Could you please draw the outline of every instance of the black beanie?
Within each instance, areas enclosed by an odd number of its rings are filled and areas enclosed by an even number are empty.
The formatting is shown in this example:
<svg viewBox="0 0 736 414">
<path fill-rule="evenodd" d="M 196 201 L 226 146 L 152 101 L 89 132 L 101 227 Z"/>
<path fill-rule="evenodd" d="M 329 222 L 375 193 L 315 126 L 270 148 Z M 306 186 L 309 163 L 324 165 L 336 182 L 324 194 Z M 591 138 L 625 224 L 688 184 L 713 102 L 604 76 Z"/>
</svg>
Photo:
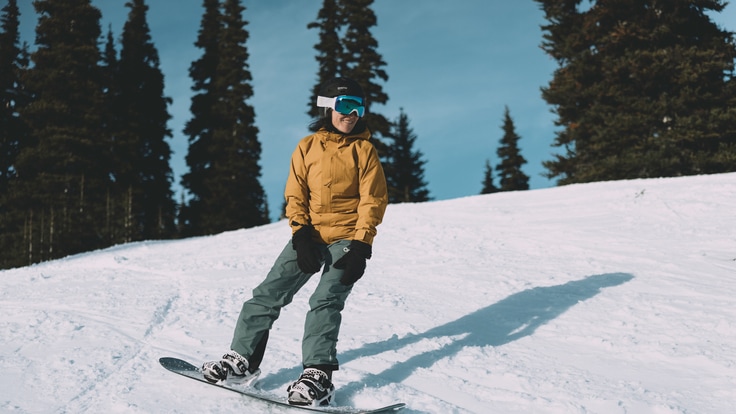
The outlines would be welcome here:
<svg viewBox="0 0 736 414">
<path fill-rule="evenodd" d="M 343 95 L 357 96 L 365 100 L 365 95 L 362 88 L 358 83 L 351 79 L 343 77 L 339 77 L 326 82 L 322 84 L 319 93 L 320 96 L 329 97 L 335 97 Z"/>
</svg>

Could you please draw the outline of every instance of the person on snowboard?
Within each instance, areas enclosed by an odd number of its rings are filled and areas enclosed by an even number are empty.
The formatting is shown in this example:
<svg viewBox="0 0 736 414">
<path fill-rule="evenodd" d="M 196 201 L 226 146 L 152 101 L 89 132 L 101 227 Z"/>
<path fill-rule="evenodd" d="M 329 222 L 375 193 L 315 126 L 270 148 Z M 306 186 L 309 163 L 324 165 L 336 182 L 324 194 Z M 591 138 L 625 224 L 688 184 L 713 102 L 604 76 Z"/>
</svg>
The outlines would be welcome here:
<svg viewBox="0 0 736 414">
<path fill-rule="evenodd" d="M 293 154 L 285 190 L 286 207 L 285 212 L 292 230 L 292 238 L 278 257 L 264 280 L 253 291 L 253 296 L 243 304 L 234 332 L 231 348 L 219 361 L 204 362 L 201 370 L 208 381 L 252 382 L 259 373 L 270 329 L 280 313 L 281 308 L 289 304 L 303 285 L 325 265 L 319 283 L 309 301 L 310 309 L 307 313 L 302 344 L 303 374 L 287 388 L 289 404 L 323 406 L 329 404 L 334 393 L 331 374 L 338 369 L 336 345 L 341 322 L 341 312 L 354 283 L 360 279 L 372 254 L 372 243 L 378 226 L 382 221 L 388 201 L 385 176 L 375 148 L 369 140 L 371 135 L 362 118 L 365 113 L 365 95 L 359 84 L 349 78 L 337 78 L 322 84 L 316 103 L 321 116 L 311 124 L 318 131 L 300 140 Z"/>
</svg>

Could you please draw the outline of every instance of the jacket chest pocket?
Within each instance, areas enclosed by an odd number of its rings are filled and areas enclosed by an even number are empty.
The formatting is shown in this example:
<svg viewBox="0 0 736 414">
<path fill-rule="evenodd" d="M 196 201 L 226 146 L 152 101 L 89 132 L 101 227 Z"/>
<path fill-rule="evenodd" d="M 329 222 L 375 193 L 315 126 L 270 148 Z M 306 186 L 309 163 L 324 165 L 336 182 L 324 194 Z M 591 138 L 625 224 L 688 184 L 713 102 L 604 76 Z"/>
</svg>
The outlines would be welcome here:
<svg viewBox="0 0 736 414">
<path fill-rule="evenodd" d="M 344 197 L 357 197 L 359 193 L 358 165 L 356 160 L 349 150 L 342 153 L 338 152 L 332 156 L 330 169 L 331 175 L 331 189 L 333 196 Z"/>
</svg>

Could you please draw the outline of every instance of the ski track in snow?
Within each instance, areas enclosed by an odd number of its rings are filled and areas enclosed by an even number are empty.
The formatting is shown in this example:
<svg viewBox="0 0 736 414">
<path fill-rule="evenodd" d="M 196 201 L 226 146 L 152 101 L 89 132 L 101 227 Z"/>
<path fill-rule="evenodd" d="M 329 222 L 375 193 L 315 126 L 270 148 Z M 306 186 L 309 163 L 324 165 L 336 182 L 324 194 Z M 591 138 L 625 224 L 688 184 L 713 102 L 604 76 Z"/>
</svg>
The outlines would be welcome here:
<svg viewBox="0 0 736 414">
<path fill-rule="evenodd" d="M 408 403 L 404 413 L 736 413 L 736 236 L 732 211 L 736 198 L 736 173 L 707 176 L 597 183 L 416 204 L 390 205 L 380 229 L 366 275 L 356 285 L 345 309 L 339 347 L 340 371 L 335 373 L 336 403 L 368 408 L 400 401 Z M 0 366 L 6 374 L 0 381 L 0 413 L 289 412 L 169 374 L 158 365 L 159 356 L 175 356 L 197 363 L 218 357 L 228 349 L 235 321 L 252 288 L 261 281 L 289 237 L 289 226 L 282 222 L 255 228 L 184 240 L 136 242 L 23 268 L 0 271 Z M 315 276 L 274 324 L 260 382 L 261 388 L 280 393 L 301 371 L 300 341 L 309 296 L 317 284 Z"/>
</svg>

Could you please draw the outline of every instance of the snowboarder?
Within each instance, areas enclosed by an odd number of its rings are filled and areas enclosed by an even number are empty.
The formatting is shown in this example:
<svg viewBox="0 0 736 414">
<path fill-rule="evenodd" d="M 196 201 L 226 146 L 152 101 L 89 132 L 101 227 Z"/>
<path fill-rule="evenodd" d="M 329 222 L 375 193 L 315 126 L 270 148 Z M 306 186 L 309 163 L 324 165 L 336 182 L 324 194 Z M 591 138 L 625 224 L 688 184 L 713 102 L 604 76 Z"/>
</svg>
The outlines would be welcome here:
<svg viewBox="0 0 736 414">
<path fill-rule="evenodd" d="M 331 374 L 338 369 L 336 345 L 341 322 L 341 312 L 354 283 L 364 275 L 367 259 L 371 258 L 373 240 L 388 203 L 386 180 L 376 150 L 369 140 L 371 135 L 363 119 L 365 111 L 365 95 L 359 84 L 349 78 L 337 78 L 322 84 L 316 103 L 321 115 L 311 125 L 318 131 L 300 140 L 293 154 L 285 190 L 286 207 L 285 212 L 292 230 L 292 239 L 279 255 L 267 276 L 253 291 L 253 297 L 244 303 L 236 325 L 230 350 L 218 361 L 205 362 L 201 369 L 207 381 L 251 382 L 260 372 L 259 366 L 264 354 L 270 329 L 280 313 L 281 308 L 289 304 L 298 290 L 325 265 L 317 287 L 310 299 L 302 343 L 303 374 L 287 388 L 289 403 L 295 405 L 328 405 L 334 393 Z"/>
</svg>

